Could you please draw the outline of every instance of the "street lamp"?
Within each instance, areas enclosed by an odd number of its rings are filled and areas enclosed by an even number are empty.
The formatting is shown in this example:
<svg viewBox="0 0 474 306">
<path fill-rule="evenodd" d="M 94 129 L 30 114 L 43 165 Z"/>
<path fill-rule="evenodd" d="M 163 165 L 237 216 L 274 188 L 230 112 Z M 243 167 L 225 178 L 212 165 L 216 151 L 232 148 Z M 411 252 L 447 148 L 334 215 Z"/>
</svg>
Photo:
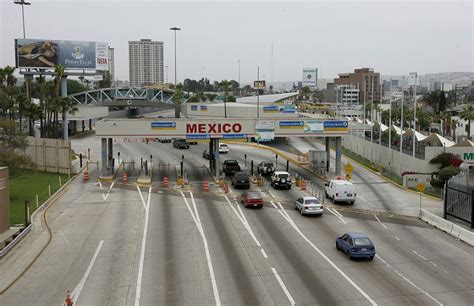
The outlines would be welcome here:
<svg viewBox="0 0 474 306">
<path fill-rule="evenodd" d="M 14 4 L 17 4 L 22 6 L 22 13 L 23 31 L 23 36 L 24 40 L 26 37 L 25 30 L 25 26 L 24 9 L 24 5 L 31 5 L 31 3 L 24 0 L 14 0 Z"/>
<path fill-rule="evenodd" d="M 240 69 L 240 60 L 238 60 L 238 82 L 239 84 L 240 96 L 242 96 L 241 91 L 241 86 L 240 81 L 241 83 L 240 74 L 241 74 Z"/>
<path fill-rule="evenodd" d="M 169 66 L 165 65 L 165 69 L 166 81 L 166 85 L 168 82 L 168 67 Z"/>
<path fill-rule="evenodd" d="M 177 80 L 177 65 L 176 46 L 176 32 L 182 29 L 177 27 L 173 27 L 169 29 L 173 31 L 174 31 L 174 42 L 175 60 L 175 83 L 174 81 L 175 86 L 175 90 L 176 92 Z M 178 118 L 180 117 L 180 111 L 179 106 L 180 108 L 180 103 L 177 103 L 177 101 L 175 101 L 175 117 Z"/>
</svg>

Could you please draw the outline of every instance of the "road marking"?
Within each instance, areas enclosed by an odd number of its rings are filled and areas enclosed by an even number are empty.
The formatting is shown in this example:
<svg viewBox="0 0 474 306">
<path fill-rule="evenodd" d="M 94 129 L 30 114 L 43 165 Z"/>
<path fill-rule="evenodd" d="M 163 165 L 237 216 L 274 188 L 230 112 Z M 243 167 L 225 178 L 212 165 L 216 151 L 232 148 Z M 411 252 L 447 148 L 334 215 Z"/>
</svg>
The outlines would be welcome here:
<svg viewBox="0 0 474 306">
<path fill-rule="evenodd" d="M 424 260 L 427 260 L 427 258 L 418 253 L 414 250 L 413 249 L 413 253 L 414 253 Z"/>
<path fill-rule="evenodd" d="M 395 237 L 396 240 L 399 241 L 400 241 L 400 238 L 399 237 Z"/>
<path fill-rule="evenodd" d="M 295 301 L 294 300 L 288 290 L 284 283 L 277 272 L 275 268 L 271 267 L 271 269 L 278 282 L 283 290 L 288 299 L 290 303 L 290 305 L 296 305 Z"/>
<path fill-rule="evenodd" d="M 436 267 L 437 267 L 437 264 L 434 263 L 430 261 L 429 263 Z"/>
<path fill-rule="evenodd" d="M 146 206 L 145 201 L 142 194 L 140 187 L 137 184 L 136 186 L 139 193 L 139 197 L 140 196 L 143 208 L 146 210 Z"/>
<path fill-rule="evenodd" d="M 206 257 L 212 285 L 214 297 L 216 305 L 221 305 L 219 294 L 213 267 L 207 240 L 201 223 L 199 215 L 197 211 L 195 201 L 192 192 L 190 192 L 192 202 L 195 209 L 196 214 L 195 216 L 193 212 L 186 197 L 182 191 L 180 192 L 191 215 L 201 236 L 205 250 Z"/>
<path fill-rule="evenodd" d="M 236 214 L 240 221 L 244 226 L 244 227 L 248 232 L 252 238 L 255 242 L 257 246 L 261 247 L 261 244 L 256 237 L 253 232 L 248 222 L 239 205 L 236 203 L 237 208 L 239 211 L 238 213 L 237 211 L 230 201 L 227 196 L 224 196 L 224 197 L 231 208 L 235 214 Z"/>
<path fill-rule="evenodd" d="M 379 223 L 381 223 L 382 226 L 386 229 L 388 229 L 384 223 L 382 222 L 381 221 L 377 216 L 378 215 L 374 215 L 374 216 Z"/>
<path fill-rule="evenodd" d="M 283 212 L 288 218 L 290 224 L 293 228 L 311 247 L 322 257 L 344 278 L 364 297 L 373 305 L 377 305 L 375 301 L 363 290 L 344 272 L 328 257 L 303 233 L 291 218 L 287 212 L 283 210 Z"/>
<path fill-rule="evenodd" d="M 106 201 L 115 183 L 115 181 L 113 181 L 111 185 L 105 193 L 102 193 L 102 197 L 104 201 Z M 99 181 L 99 185 L 101 190 L 103 191 L 103 187 L 101 181 Z"/>
<path fill-rule="evenodd" d="M 273 201 L 271 201 L 271 204 L 276 208 L 279 213 L 286 221 L 290 223 L 290 221 L 282 211 L 277 207 Z M 283 208 L 282 209 L 283 211 Z"/>
<path fill-rule="evenodd" d="M 142 237 L 140 256 L 139 265 L 136 288 L 135 297 L 135 306 L 139 306 L 140 304 L 141 289 L 142 283 L 143 271 L 144 261 L 146 246 L 146 242 L 148 226 L 149 215 L 149 211 L 151 196 L 151 191 L 152 187 L 149 187 L 148 197 L 146 205 L 141 192 L 141 191 L 137 185 L 143 205 L 145 209 L 145 222 Z"/>
<path fill-rule="evenodd" d="M 77 300 L 79 299 L 80 294 L 91 271 L 97 257 L 100 251 L 103 244 L 104 240 L 101 240 L 95 252 L 87 269 L 83 277 L 79 283 L 73 291 L 72 290 L 71 296 L 73 300 L 74 304 L 77 304 Z"/>
<path fill-rule="evenodd" d="M 441 305 L 444 305 L 436 299 L 427 292 L 421 288 L 419 287 L 393 267 L 389 264 L 377 254 L 375 256 L 380 260 L 388 267 L 390 268 L 403 279 L 412 286 L 417 289 L 424 294 L 429 298 L 439 305 L 443 306 Z"/>
<path fill-rule="evenodd" d="M 268 259 L 268 257 L 264 249 L 262 248 L 261 247 L 261 252 L 264 258 Z"/>
<path fill-rule="evenodd" d="M 338 218 L 345 224 L 347 224 L 347 223 L 343 218 L 341 214 L 334 209 L 329 207 L 326 207 L 326 209 Z"/>
<path fill-rule="evenodd" d="M 271 196 L 271 197 L 276 198 L 277 198 L 275 194 L 270 190 L 268 190 L 268 191 Z"/>
</svg>

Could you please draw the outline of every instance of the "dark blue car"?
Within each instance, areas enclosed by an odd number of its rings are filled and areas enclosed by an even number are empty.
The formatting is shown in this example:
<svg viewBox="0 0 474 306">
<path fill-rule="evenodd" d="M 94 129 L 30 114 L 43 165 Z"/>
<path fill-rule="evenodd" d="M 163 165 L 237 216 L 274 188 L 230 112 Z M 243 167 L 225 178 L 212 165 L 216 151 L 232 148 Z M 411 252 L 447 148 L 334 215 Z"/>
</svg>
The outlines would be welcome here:
<svg viewBox="0 0 474 306">
<path fill-rule="evenodd" d="M 336 238 L 336 246 L 337 250 L 341 250 L 346 253 L 349 259 L 362 257 L 372 260 L 375 255 L 375 247 L 371 240 L 365 234 L 356 232 L 348 233 Z"/>
</svg>

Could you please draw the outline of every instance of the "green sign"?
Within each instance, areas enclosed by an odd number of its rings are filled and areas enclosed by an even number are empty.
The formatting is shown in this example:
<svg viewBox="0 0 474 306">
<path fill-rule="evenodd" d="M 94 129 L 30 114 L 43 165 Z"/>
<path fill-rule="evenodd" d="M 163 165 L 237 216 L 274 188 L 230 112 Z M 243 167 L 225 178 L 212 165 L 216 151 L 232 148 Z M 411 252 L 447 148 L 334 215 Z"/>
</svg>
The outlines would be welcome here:
<svg viewBox="0 0 474 306">
<path fill-rule="evenodd" d="M 474 160 L 474 153 L 464 153 L 464 155 L 463 159 L 466 160 Z"/>
</svg>

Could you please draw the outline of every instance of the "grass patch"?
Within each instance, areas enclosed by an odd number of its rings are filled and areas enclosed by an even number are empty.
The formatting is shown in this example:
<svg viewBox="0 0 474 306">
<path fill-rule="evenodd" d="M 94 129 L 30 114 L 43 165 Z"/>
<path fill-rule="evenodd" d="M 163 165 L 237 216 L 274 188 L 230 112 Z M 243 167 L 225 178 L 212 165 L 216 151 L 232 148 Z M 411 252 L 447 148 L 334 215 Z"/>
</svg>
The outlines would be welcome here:
<svg viewBox="0 0 474 306">
<path fill-rule="evenodd" d="M 51 195 L 59 189 L 59 177 L 61 177 L 62 184 L 66 183 L 68 179 L 68 175 L 42 172 L 29 172 L 10 178 L 10 221 L 11 225 L 18 224 L 24 224 L 25 220 L 25 210 L 24 201 L 29 199 L 30 214 L 32 214 L 36 208 L 36 194 L 38 194 L 39 202 L 40 207 L 48 198 L 48 185 L 51 185 Z"/>
</svg>

